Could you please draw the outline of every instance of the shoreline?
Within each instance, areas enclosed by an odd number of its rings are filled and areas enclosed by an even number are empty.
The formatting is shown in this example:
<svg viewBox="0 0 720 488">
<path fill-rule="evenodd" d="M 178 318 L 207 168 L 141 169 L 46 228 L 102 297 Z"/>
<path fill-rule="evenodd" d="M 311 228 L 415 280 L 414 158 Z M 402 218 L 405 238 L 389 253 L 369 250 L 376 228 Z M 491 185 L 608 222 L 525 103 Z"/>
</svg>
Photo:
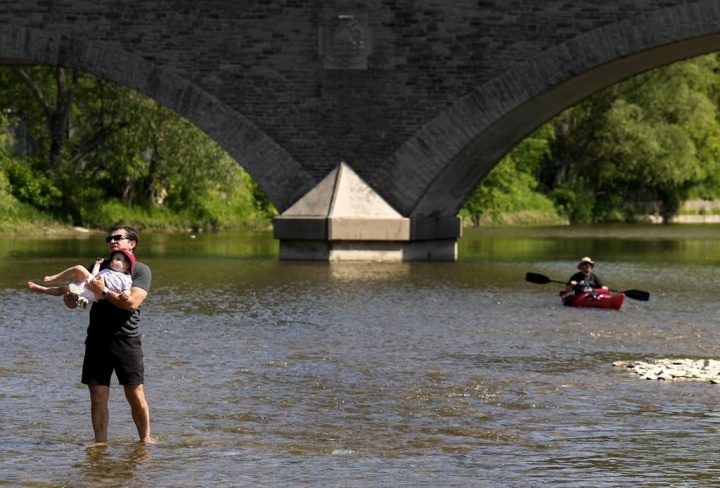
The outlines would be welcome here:
<svg viewBox="0 0 720 488">
<path fill-rule="evenodd" d="M 31 223 L 23 225 L 16 225 L 11 229 L 3 229 L 0 225 L 0 238 L 13 237 L 32 237 L 59 238 L 85 236 L 104 234 L 108 231 L 104 228 L 88 228 L 76 226 L 50 225 L 46 223 L 36 225 Z M 154 232 L 172 234 L 199 234 L 216 232 L 216 230 L 211 230 L 173 227 L 160 228 L 156 227 L 146 227 L 138 226 L 137 229 L 143 233 L 152 233 Z M 230 231 L 272 231 L 272 226 L 256 226 L 249 225 L 241 227 L 222 229 L 218 229 L 217 232 Z"/>
<path fill-rule="evenodd" d="M 71 237 L 84 235 L 101 234 L 106 230 L 98 228 L 89 228 L 44 222 L 27 222 L 20 224 L 11 225 L 4 229 L 0 222 L 0 238 L 21 236 L 28 237 Z M 527 227 L 550 226 L 563 226 L 572 227 L 573 224 L 551 220 L 528 218 L 528 212 L 522 212 L 523 218 L 515 218 L 514 213 L 509 214 L 499 222 L 481 221 L 480 225 L 473 225 L 469 218 L 463 218 L 463 229 L 495 227 Z M 705 224 L 711 225 L 720 224 L 720 215 L 712 214 L 708 215 L 690 214 L 674 216 L 668 224 L 688 224 L 692 225 Z M 199 229 L 168 227 L 166 228 L 141 228 L 143 232 L 179 233 L 198 234 L 215 231 Z M 272 231 L 272 226 L 253 226 L 249 225 L 233 229 L 221 229 L 217 231 L 239 230 Z M 647 215 L 643 222 L 648 224 L 663 225 L 662 219 L 656 215 Z"/>
<path fill-rule="evenodd" d="M 685 215 L 677 215 L 670 220 L 670 224 L 720 224 L 720 215 L 713 215 L 687 214 Z M 663 224 L 662 219 L 658 216 L 653 215 L 648 217 L 650 223 L 657 224 Z"/>
</svg>

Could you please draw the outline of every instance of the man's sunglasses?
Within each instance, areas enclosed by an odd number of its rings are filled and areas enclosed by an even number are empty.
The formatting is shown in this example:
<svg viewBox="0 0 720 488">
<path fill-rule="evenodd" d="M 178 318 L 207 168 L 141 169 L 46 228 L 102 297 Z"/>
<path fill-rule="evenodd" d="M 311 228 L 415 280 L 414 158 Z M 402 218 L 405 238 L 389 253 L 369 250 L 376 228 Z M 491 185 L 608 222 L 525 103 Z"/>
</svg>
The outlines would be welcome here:
<svg viewBox="0 0 720 488">
<path fill-rule="evenodd" d="M 117 234 L 119 235 L 111 235 L 106 237 L 105 239 L 106 243 L 110 243 L 112 241 L 117 242 L 128 238 L 127 236 L 121 235 Z"/>
</svg>

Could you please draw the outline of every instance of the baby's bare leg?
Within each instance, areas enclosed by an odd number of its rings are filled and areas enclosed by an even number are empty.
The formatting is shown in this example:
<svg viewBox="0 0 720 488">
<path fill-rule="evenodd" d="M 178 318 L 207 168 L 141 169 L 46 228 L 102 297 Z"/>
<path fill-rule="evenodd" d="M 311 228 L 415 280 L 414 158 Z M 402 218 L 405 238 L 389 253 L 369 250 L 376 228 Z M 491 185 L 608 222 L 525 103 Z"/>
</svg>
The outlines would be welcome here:
<svg viewBox="0 0 720 488">
<path fill-rule="evenodd" d="M 31 281 L 26 284 L 30 290 L 37 293 L 46 294 L 56 296 L 61 296 L 65 295 L 68 291 L 68 286 L 64 285 L 56 287 L 47 287 L 40 285 L 38 285 Z"/>
<path fill-rule="evenodd" d="M 69 281 L 85 281 L 90 275 L 87 269 L 80 265 L 76 265 L 61 272 L 55 275 L 45 276 L 43 282 Z"/>
</svg>

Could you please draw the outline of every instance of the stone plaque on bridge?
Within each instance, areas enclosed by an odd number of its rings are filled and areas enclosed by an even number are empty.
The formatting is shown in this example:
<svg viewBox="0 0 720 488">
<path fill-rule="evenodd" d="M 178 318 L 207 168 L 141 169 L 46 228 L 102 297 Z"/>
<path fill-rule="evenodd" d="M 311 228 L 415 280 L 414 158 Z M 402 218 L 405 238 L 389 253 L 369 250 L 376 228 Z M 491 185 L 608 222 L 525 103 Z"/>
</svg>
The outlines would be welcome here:
<svg viewBox="0 0 720 488">
<path fill-rule="evenodd" d="M 322 25 L 319 31 L 319 52 L 325 69 L 332 70 L 366 70 L 370 44 L 370 31 L 367 26 L 367 20 L 365 16 L 345 14 L 336 14 L 330 15 L 326 14 Z"/>
</svg>

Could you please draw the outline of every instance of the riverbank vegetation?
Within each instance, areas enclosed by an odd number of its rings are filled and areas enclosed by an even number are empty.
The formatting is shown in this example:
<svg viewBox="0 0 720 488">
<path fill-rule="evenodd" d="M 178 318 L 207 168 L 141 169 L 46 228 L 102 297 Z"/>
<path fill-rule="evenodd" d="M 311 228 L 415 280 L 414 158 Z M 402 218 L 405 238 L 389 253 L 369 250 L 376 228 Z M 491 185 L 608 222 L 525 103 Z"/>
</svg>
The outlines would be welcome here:
<svg viewBox="0 0 720 488">
<path fill-rule="evenodd" d="M 11 66 L 0 69 L 0 186 L 0 202 L 6 211 L 0 218 L 0 232 L 25 231 L 27 227 L 80 226 L 90 228 L 104 228 L 119 221 L 128 221 L 146 229 L 230 229 L 267 226 L 275 210 L 248 174 L 206 135 L 170 110 L 132 90 L 63 68 Z"/>
<path fill-rule="evenodd" d="M 199 229 L 216 230 L 267 227 L 276 211 L 248 174 L 206 135 L 170 110 L 130 89 L 61 67 L 0 66 L 0 204 L 5 211 L 0 216 L 0 232 L 23 232 L 73 227 L 104 228 L 118 221 L 129 221 L 142 228 L 162 230 Z M 654 215 L 667 222 L 679 213 L 683 202 L 692 199 L 711 200 L 720 198 L 720 56 L 713 54 L 647 72 L 596 94 L 542 125 L 504 158 L 469 198 L 461 213 L 472 225 L 637 222 Z"/>
<path fill-rule="evenodd" d="M 633 222 L 647 220 L 653 215 L 667 223 L 680 212 L 682 203 L 688 200 L 714 200 L 720 198 L 720 121 L 717 116 L 720 105 L 720 57 L 715 53 L 644 73 L 596 94 L 560 114 L 537 130 L 519 145 L 494 169 L 470 198 L 462 213 L 475 223 L 482 219 L 499 221 L 501 215 L 518 211 L 521 207 L 536 208 L 543 215 L 550 207 L 559 219 L 572 223 Z"/>
</svg>

